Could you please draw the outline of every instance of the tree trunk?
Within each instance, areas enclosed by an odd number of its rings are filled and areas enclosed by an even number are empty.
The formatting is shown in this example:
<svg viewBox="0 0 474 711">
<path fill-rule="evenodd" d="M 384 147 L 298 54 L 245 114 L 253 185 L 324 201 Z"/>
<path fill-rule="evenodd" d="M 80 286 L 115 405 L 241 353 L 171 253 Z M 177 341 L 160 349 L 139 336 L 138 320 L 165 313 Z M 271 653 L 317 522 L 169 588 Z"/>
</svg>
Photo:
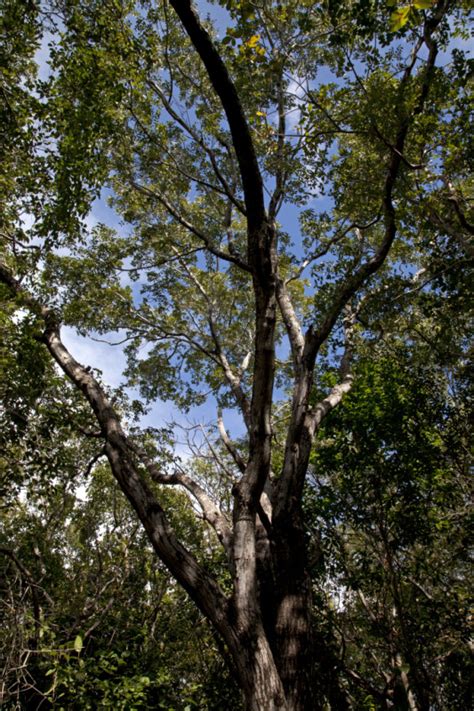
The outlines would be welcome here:
<svg viewBox="0 0 474 711">
<path fill-rule="evenodd" d="M 271 650 L 265 638 L 255 640 L 243 639 L 242 644 L 241 664 L 239 670 L 239 675 L 244 693 L 247 711 L 292 711 L 292 707 L 287 702 L 281 680 L 277 670 Z"/>
<path fill-rule="evenodd" d="M 319 707 L 315 698 L 313 683 L 313 651 L 311 621 L 312 597 L 311 582 L 307 570 L 306 543 L 300 517 L 293 515 L 289 520 L 276 522 L 274 544 L 274 560 L 276 591 L 275 622 L 275 652 L 276 662 L 287 698 L 288 708 L 294 711 L 313 711 Z"/>
<path fill-rule="evenodd" d="M 235 607 L 231 605 L 228 611 L 228 623 L 221 630 L 221 639 L 225 644 L 228 651 L 225 657 L 229 664 L 232 675 L 244 696 L 245 708 L 249 711 L 268 711 L 272 710 L 289 711 L 284 690 L 266 634 L 262 626 L 249 616 L 246 621 L 242 616 L 237 624 Z"/>
</svg>

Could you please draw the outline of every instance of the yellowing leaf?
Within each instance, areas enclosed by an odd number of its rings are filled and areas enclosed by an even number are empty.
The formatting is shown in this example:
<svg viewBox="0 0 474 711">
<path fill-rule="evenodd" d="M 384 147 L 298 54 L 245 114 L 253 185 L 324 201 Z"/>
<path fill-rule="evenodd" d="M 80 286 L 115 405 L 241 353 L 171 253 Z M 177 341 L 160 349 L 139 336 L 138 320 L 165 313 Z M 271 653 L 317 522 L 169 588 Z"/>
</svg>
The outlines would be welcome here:
<svg viewBox="0 0 474 711">
<path fill-rule="evenodd" d="M 405 6 L 396 10 L 391 14 L 390 19 L 390 31 L 395 32 L 402 28 L 408 20 L 410 15 L 411 7 L 409 6 Z"/>
<path fill-rule="evenodd" d="M 258 43 L 260 39 L 260 35 L 254 35 L 246 42 L 246 46 L 250 48 L 254 48 Z"/>
<path fill-rule="evenodd" d="M 257 116 L 264 117 L 266 116 L 266 113 L 261 111 L 257 111 L 256 114 Z"/>
<path fill-rule="evenodd" d="M 74 641 L 74 649 L 78 654 L 81 652 L 83 645 L 82 637 L 79 635 L 77 635 Z"/>
<path fill-rule="evenodd" d="M 414 0 L 413 2 L 413 6 L 417 9 L 428 9 L 433 6 L 434 3 L 433 0 Z"/>
</svg>

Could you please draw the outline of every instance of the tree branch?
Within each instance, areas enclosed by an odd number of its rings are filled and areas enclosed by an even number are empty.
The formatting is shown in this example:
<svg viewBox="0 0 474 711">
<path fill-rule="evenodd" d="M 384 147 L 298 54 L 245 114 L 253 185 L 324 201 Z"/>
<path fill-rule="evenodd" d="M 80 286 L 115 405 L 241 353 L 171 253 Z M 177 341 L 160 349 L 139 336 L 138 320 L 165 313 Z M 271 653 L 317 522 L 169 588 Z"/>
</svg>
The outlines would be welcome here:
<svg viewBox="0 0 474 711">
<path fill-rule="evenodd" d="M 286 283 L 281 278 L 277 280 L 277 299 L 279 307 L 289 338 L 295 369 L 299 369 L 304 349 L 305 341 L 303 333 L 300 324 L 289 295 Z"/>
<path fill-rule="evenodd" d="M 411 122 L 423 109 L 430 87 L 437 54 L 437 46 L 431 36 L 444 15 L 444 12 L 436 14 L 436 20 L 427 20 L 425 24 L 423 40 L 418 42 L 413 53 L 412 60 L 406 68 L 400 83 L 400 95 L 409 80 L 416 61 L 416 57 L 423 41 L 429 46 L 429 54 L 424 72 L 424 76 L 419 96 L 411 116 L 402 121 L 395 142 L 384 185 L 382 203 L 382 213 L 384 217 L 385 227 L 384 237 L 375 255 L 363 265 L 341 285 L 337 296 L 319 327 L 315 332 L 312 328 L 308 331 L 306 338 L 306 350 L 309 360 L 314 362 L 320 347 L 326 340 L 330 334 L 344 306 L 370 276 L 380 269 L 388 254 L 396 234 L 396 221 L 395 210 L 392 200 L 393 191 L 398 177 L 406 139 Z"/>
<path fill-rule="evenodd" d="M 234 460 L 242 474 L 245 473 L 246 468 L 246 464 L 244 460 L 240 454 L 231 441 L 225 428 L 222 416 L 222 413 L 219 409 L 218 416 L 218 429 L 222 440 L 227 450 Z"/>
<path fill-rule="evenodd" d="M 241 410 L 247 429 L 250 429 L 250 405 L 241 384 L 241 377 L 236 376 L 232 369 L 228 360 L 222 348 L 220 340 L 217 334 L 216 326 L 214 316 L 214 304 L 207 292 L 197 277 L 187 266 L 184 262 L 180 263 L 190 279 L 204 298 L 208 307 L 208 320 L 211 337 L 215 347 L 216 356 L 214 360 L 219 363 L 224 373 L 226 379 Z"/>
<path fill-rule="evenodd" d="M 258 230 L 265 219 L 263 184 L 254 147 L 249 128 L 236 88 L 221 57 L 210 36 L 203 26 L 190 0 L 170 0 L 186 31 L 205 67 L 212 85 L 220 99 L 228 120 L 234 146 L 241 174 L 246 208 L 250 232 Z"/>
<path fill-rule="evenodd" d="M 286 172 L 284 168 L 284 162 L 286 126 L 286 119 L 283 88 L 281 75 L 278 80 L 277 89 L 278 121 L 278 128 L 277 151 L 276 150 L 277 162 L 276 181 L 275 188 L 270 200 L 268 212 L 270 220 L 274 220 L 278 212 L 281 202 L 285 180 L 285 176 Z"/>
<path fill-rule="evenodd" d="M 225 597 L 218 585 L 179 541 L 169 523 L 163 509 L 139 474 L 132 457 L 134 447 L 123 430 L 117 413 L 101 386 L 91 373 L 74 359 L 61 341 L 58 321 L 52 311 L 41 304 L 24 290 L 5 265 L 0 264 L 0 281 L 7 285 L 25 304 L 45 320 L 46 326 L 42 339 L 53 358 L 67 376 L 84 395 L 95 415 L 105 441 L 105 452 L 116 480 L 137 513 L 157 554 L 175 578 L 189 594 L 203 612 L 224 635 L 229 635 L 227 620 L 227 605 Z"/>
<path fill-rule="evenodd" d="M 218 249 L 211 244 L 211 238 L 183 217 L 169 202 L 166 198 L 152 189 L 135 182 L 131 181 L 132 186 L 137 190 L 157 200 L 176 221 L 201 240 L 209 251 L 216 256 L 228 262 L 234 263 L 246 272 L 251 272 L 251 268 L 238 256 Z"/>
<path fill-rule="evenodd" d="M 225 194 L 242 215 L 246 215 L 245 205 L 236 197 L 234 193 L 219 167 L 214 151 L 208 146 L 194 128 L 185 121 L 180 114 L 176 111 L 168 100 L 159 86 L 153 81 L 149 81 L 150 85 L 160 98 L 166 110 L 170 115 L 189 135 L 205 152 L 208 156 L 211 162 L 212 167 L 217 178 L 221 184 L 222 188 L 221 192 Z M 218 189 L 212 186 L 214 189 Z"/>
<path fill-rule="evenodd" d="M 436 43 L 431 39 L 431 34 L 444 16 L 440 13 L 435 22 L 425 21 L 424 40 L 429 48 L 429 54 L 418 99 L 411 115 L 401 121 L 395 143 L 396 152 L 392 150 L 382 193 L 382 211 L 385 228 L 384 237 L 375 254 L 341 284 L 335 298 L 316 330 L 312 325 L 305 335 L 305 343 L 301 361 L 304 365 L 298 374 L 293 392 L 292 413 L 286 442 L 283 469 L 275 490 L 274 520 L 283 528 L 287 525 L 288 516 L 295 515 L 302 495 L 315 430 L 329 411 L 335 407 L 352 385 L 351 373 L 346 374 L 341 383 L 312 411 L 310 407 L 310 399 L 315 361 L 320 348 L 330 335 L 344 308 L 369 277 L 381 268 L 389 252 L 396 235 L 396 215 L 392 197 L 399 172 L 406 139 L 411 122 L 422 110 L 428 95 L 437 53 Z M 410 63 L 406 68 L 400 83 L 400 97 L 415 65 L 416 55 L 420 48 L 418 42 Z"/>
<path fill-rule="evenodd" d="M 380 214 L 367 223 L 362 225 L 357 223 L 352 223 L 342 231 L 338 231 L 334 236 L 329 239 L 323 247 L 312 252 L 301 264 L 296 272 L 286 280 L 286 284 L 299 278 L 304 270 L 313 262 L 319 259 L 327 254 L 332 246 L 339 243 L 352 229 L 359 230 L 366 230 L 380 221 L 381 217 Z"/>
<path fill-rule="evenodd" d="M 211 526 L 215 531 L 226 552 L 229 559 L 231 559 L 231 547 L 232 535 L 230 526 L 227 518 L 203 488 L 182 470 L 176 471 L 172 474 L 168 475 L 164 474 L 151 462 L 146 462 L 147 469 L 149 470 L 153 480 L 160 484 L 167 485 L 180 485 L 193 495 L 201 508 L 204 518 Z"/>
</svg>

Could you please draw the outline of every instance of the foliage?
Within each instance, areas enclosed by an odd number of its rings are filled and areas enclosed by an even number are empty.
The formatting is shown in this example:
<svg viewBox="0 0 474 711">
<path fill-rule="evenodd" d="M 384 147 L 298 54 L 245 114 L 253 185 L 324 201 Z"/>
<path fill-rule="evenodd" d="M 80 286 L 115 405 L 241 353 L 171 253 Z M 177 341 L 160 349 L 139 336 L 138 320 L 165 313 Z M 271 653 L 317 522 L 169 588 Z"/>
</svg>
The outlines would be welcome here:
<svg viewBox="0 0 474 711">
<path fill-rule="evenodd" d="M 30 482 L 24 495 L 29 505 L 19 503 L 7 509 L 1 542 L 4 589 L 3 618 L 5 635 L 2 647 L 3 683 L 8 690 L 11 706 L 73 709 L 118 708 L 123 709 L 172 708 L 219 708 L 220 703 L 234 688 L 217 655 L 209 628 L 157 560 L 125 503 L 116 491 L 107 466 L 100 464 L 95 468 L 93 479 L 90 475 L 75 482 L 80 489 L 51 484 L 47 498 L 38 496 L 35 480 Z M 39 614 L 37 620 L 31 598 L 34 593 L 37 597 Z M 230 695 L 229 708 L 239 708 Z M 14 558 L 5 555 L 5 551 L 14 551 Z M 176 513 L 184 507 L 176 502 Z"/>
<path fill-rule="evenodd" d="M 343 661 L 365 681 L 358 693 L 366 694 L 371 685 L 378 690 L 373 700 L 381 698 L 384 685 L 394 684 L 392 691 L 396 700 L 401 667 L 409 669 L 426 700 L 438 708 L 461 707 L 467 703 L 470 669 L 469 632 L 469 559 L 466 536 L 469 525 L 469 425 L 473 400 L 463 381 L 466 374 L 448 374 L 418 342 L 415 348 L 392 338 L 378 344 L 358 363 L 356 383 L 341 407 L 329 417 L 313 460 L 314 473 L 306 504 L 313 528 L 319 523 L 325 573 L 343 596 L 334 621 L 345 650 Z M 451 664 L 456 668 L 457 683 L 452 687 Z"/>
</svg>

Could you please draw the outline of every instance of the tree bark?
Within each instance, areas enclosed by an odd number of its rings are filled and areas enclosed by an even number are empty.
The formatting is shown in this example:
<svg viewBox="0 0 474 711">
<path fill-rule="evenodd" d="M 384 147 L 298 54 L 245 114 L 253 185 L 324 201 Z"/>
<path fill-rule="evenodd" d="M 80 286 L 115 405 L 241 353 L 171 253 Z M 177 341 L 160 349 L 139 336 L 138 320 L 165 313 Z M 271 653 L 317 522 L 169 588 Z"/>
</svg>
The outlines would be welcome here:
<svg viewBox="0 0 474 711">
<path fill-rule="evenodd" d="M 277 533 L 274 545 L 275 558 L 278 562 L 279 572 L 276 579 L 277 589 L 275 628 L 275 652 L 277 665 L 286 693 L 289 708 L 293 711 L 312 711 L 318 707 L 314 691 L 314 670 L 312 626 L 311 622 L 312 600 L 311 580 L 307 571 L 306 558 L 306 548 L 301 520 L 293 515 L 293 520 L 287 520 L 288 526 L 284 536 Z"/>
</svg>

